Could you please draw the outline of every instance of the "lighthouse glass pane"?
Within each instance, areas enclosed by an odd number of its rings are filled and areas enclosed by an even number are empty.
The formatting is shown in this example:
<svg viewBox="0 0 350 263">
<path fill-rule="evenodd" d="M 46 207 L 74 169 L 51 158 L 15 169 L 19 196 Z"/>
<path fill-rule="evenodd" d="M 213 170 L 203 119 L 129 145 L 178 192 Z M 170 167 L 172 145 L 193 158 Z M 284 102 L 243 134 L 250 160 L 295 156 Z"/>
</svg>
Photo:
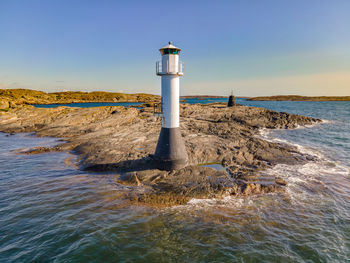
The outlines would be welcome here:
<svg viewBox="0 0 350 263">
<path fill-rule="evenodd" d="M 164 55 L 169 54 L 179 54 L 179 50 L 175 49 L 164 49 L 163 52 Z"/>
</svg>

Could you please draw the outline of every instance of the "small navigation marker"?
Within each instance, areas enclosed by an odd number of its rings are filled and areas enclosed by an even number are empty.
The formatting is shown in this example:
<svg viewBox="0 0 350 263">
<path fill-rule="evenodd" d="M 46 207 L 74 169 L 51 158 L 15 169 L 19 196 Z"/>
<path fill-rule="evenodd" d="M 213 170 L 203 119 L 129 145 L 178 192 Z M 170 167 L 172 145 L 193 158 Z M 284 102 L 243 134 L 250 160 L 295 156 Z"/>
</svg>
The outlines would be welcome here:
<svg viewBox="0 0 350 263">
<path fill-rule="evenodd" d="M 162 60 L 156 63 L 156 74 L 161 77 L 161 112 L 162 126 L 155 153 L 153 157 L 157 162 L 158 168 L 164 170 L 173 170 L 182 168 L 187 165 L 188 157 L 183 139 L 181 133 L 179 125 L 179 82 L 180 76 L 183 76 L 184 72 L 184 63 L 179 61 L 179 54 L 181 49 L 172 45 L 170 41 L 169 44 L 163 48 L 159 49 L 162 56 Z"/>
<path fill-rule="evenodd" d="M 233 89 L 231 92 L 231 95 L 229 96 L 228 107 L 232 107 L 235 106 L 235 96 L 233 94 Z"/>
</svg>

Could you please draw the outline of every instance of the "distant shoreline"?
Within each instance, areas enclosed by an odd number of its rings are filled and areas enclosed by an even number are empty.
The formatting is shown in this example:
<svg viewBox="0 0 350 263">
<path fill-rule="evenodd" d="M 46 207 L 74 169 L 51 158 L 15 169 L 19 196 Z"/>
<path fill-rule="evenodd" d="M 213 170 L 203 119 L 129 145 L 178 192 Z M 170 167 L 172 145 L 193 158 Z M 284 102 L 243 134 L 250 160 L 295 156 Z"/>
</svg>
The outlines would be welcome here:
<svg viewBox="0 0 350 263">
<path fill-rule="evenodd" d="M 84 103 L 95 103 L 99 102 L 106 103 L 121 103 L 132 102 L 155 103 L 159 103 L 162 98 L 158 95 L 139 93 L 134 94 L 118 93 L 97 91 L 91 92 L 79 92 L 73 91 L 48 93 L 36 90 L 22 89 L 0 89 L 0 111 L 7 111 L 11 108 L 14 108 L 20 105 L 34 105 L 61 104 Z M 276 96 L 245 97 L 241 96 L 235 98 L 245 99 L 248 101 L 350 101 L 350 96 L 310 96 L 288 95 L 280 95 Z M 187 95 L 180 97 L 180 100 L 189 99 L 203 99 L 228 98 L 228 96 L 214 95 Z"/>
<path fill-rule="evenodd" d="M 229 96 L 224 96 L 208 95 L 190 95 L 186 96 L 180 96 L 180 99 L 195 98 L 226 98 Z"/>
<path fill-rule="evenodd" d="M 51 104 L 60 104 L 83 103 L 108 102 L 156 102 L 160 101 L 160 96 L 151 94 L 139 93 L 134 94 L 118 93 L 96 91 L 92 92 L 74 92 L 76 91 L 48 93 L 40 91 L 25 89 L 0 89 L 0 110 L 5 111 L 11 108 L 13 108 L 19 105 L 29 105 L 40 104 L 44 105 Z"/>
<path fill-rule="evenodd" d="M 247 98 L 246 100 L 251 101 L 350 101 L 350 96 L 309 96 L 289 95 L 280 95 L 278 96 L 264 96 Z"/>
</svg>

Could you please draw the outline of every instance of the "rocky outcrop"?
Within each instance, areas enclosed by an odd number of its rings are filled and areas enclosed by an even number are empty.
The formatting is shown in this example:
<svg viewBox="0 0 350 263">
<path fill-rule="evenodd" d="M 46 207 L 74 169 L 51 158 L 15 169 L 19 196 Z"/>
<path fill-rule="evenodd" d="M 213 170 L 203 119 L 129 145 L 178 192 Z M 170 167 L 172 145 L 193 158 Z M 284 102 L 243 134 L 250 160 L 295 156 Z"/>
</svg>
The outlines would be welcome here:
<svg viewBox="0 0 350 263">
<path fill-rule="evenodd" d="M 80 155 L 79 164 L 81 169 L 114 172 L 118 183 L 133 185 L 135 190 L 128 193 L 125 198 L 132 201 L 156 205 L 167 205 L 182 204 L 193 198 L 202 198 L 258 194 L 274 191 L 281 191 L 286 184 L 282 179 L 264 175 L 264 170 L 278 163 L 294 164 L 304 162 L 313 157 L 300 154 L 296 149 L 290 146 L 266 141 L 256 136 L 261 128 L 277 129 L 294 128 L 298 126 L 319 122 L 320 120 L 302 116 L 271 111 L 265 109 L 243 106 L 227 107 L 223 104 L 192 105 L 184 104 L 181 108 L 181 128 L 189 158 L 189 165 L 181 170 L 173 171 L 161 171 L 156 169 L 156 163 L 151 157 L 155 149 L 161 126 L 159 117 L 154 116 L 152 107 L 146 107 L 142 109 L 117 107 L 77 108 L 60 107 L 49 109 L 40 109 L 29 106 L 18 107 L 0 115 L 0 132 L 35 132 L 40 136 L 52 136 L 62 138 L 62 143 L 52 148 L 41 147 L 31 149 L 26 152 L 31 154 L 52 151 L 72 151 Z M 224 167 L 221 171 L 205 166 L 209 163 L 219 164 Z"/>
</svg>

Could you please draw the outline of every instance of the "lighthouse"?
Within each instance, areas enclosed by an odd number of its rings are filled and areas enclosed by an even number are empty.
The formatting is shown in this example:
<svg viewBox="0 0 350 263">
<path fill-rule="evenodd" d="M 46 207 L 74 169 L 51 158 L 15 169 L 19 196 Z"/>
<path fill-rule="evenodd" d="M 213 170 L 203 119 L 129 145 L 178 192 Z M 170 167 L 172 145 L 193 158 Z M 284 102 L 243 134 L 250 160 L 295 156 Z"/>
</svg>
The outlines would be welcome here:
<svg viewBox="0 0 350 263">
<path fill-rule="evenodd" d="M 156 74 L 161 77 L 161 106 L 162 112 L 161 116 L 162 122 L 162 126 L 155 153 L 153 157 L 157 162 L 158 168 L 164 170 L 173 170 L 182 168 L 187 165 L 188 158 L 184 142 L 181 133 L 179 123 L 180 125 L 179 114 L 179 83 L 180 77 L 184 75 L 184 64 L 179 61 L 179 55 L 181 48 L 175 47 L 170 41 L 168 45 L 159 49 L 163 60 L 156 62 Z"/>
</svg>

